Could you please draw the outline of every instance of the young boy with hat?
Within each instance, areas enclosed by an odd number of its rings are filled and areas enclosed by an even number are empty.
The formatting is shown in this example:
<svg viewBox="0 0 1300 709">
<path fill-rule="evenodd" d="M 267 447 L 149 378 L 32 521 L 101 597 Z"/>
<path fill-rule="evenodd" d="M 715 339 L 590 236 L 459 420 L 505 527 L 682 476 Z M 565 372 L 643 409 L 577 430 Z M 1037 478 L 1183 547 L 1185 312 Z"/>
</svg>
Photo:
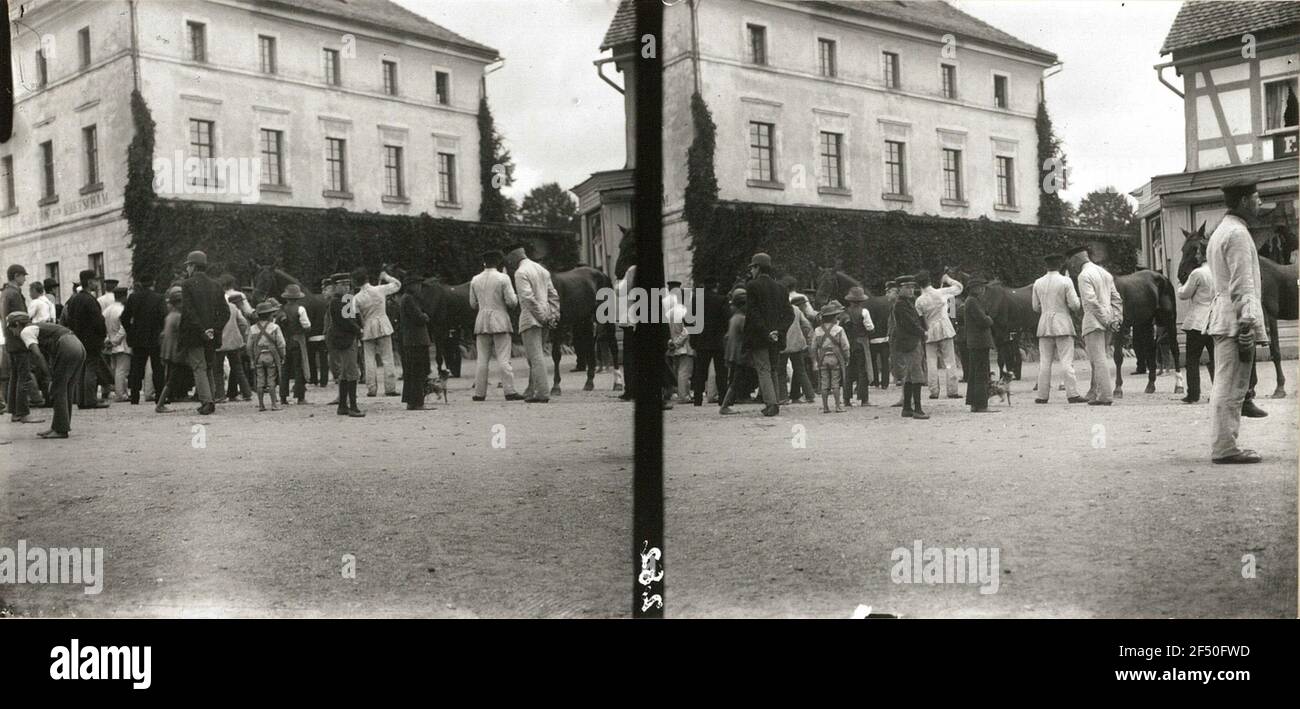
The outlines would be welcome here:
<svg viewBox="0 0 1300 709">
<path fill-rule="evenodd" d="M 272 411 L 280 410 L 276 395 L 277 377 L 286 357 L 286 342 L 280 327 L 272 321 L 277 310 L 273 303 L 263 302 L 256 307 L 257 320 L 249 330 L 247 348 L 249 359 L 253 366 L 255 383 L 259 405 L 259 411 L 265 411 L 264 396 L 267 391 L 271 391 Z"/>
<path fill-rule="evenodd" d="M 307 338 L 312 326 L 306 310 L 302 304 L 305 294 L 299 284 L 293 283 L 288 285 L 281 296 L 285 301 L 281 326 L 287 346 L 279 388 L 281 403 L 288 405 L 289 383 L 291 378 L 294 382 L 293 390 L 297 404 L 306 404 L 306 379 L 308 370 L 307 357 Z"/>
<path fill-rule="evenodd" d="M 820 310 L 820 323 L 813 333 L 813 351 L 818 367 L 823 407 L 823 413 L 829 413 L 828 396 L 833 395 L 835 402 L 835 413 L 843 412 L 840 397 L 840 391 L 844 370 L 850 356 L 850 342 L 844 330 L 838 323 L 839 316 L 845 311 L 843 307 L 837 300 L 832 300 Z"/>
<path fill-rule="evenodd" d="M 869 396 L 871 373 L 871 363 L 868 354 L 868 336 L 875 328 L 871 317 L 864 305 L 868 299 L 863 288 L 859 286 L 853 286 L 844 298 L 848 305 L 843 309 L 846 315 L 845 326 L 849 344 L 849 354 L 846 371 L 843 379 L 844 397 L 844 406 L 851 406 L 851 397 L 856 385 L 860 406 L 870 406 Z"/>
<path fill-rule="evenodd" d="M 166 367 L 166 379 L 163 387 L 158 394 L 155 413 L 169 413 L 173 411 L 167 405 L 170 396 L 180 394 L 189 387 L 184 387 L 182 378 L 189 367 L 185 363 L 184 354 L 179 345 L 179 336 L 183 294 L 181 286 L 173 286 L 167 291 L 166 298 L 168 308 L 161 333 L 161 357 Z"/>
<path fill-rule="evenodd" d="M 745 389 L 741 387 L 753 387 L 748 383 L 752 378 L 752 356 L 744 338 L 747 315 L 747 291 L 742 288 L 735 288 L 731 294 L 732 314 L 729 323 L 724 346 L 725 355 L 729 369 L 729 386 L 722 399 L 719 413 L 726 415 L 738 413 L 730 407 Z"/>
</svg>

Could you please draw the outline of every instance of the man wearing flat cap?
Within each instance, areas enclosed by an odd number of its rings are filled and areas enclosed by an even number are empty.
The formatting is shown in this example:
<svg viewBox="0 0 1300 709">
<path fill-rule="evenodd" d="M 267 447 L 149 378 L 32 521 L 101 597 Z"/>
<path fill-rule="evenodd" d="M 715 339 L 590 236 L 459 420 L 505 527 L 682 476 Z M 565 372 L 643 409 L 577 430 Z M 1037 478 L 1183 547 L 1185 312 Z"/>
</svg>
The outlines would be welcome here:
<svg viewBox="0 0 1300 709">
<path fill-rule="evenodd" d="M 768 254 L 759 252 L 752 256 L 749 268 L 750 279 L 745 286 L 747 301 L 747 316 L 745 324 L 745 337 L 753 356 L 753 366 L 758 378 L 760 392 L 765 404 L 763 411 L 764 416 L 776 416 L 779 412 L 779 401 L 777 392 L 776 369 L 779 364 L 779 355 L 785 344 L 785 336 L 794 317 L 785 288 L 772 278 L 772 261 Z"/>
<path fill-rule="evenodd" d="M 182 283 L 182 305 L 178 346 L 183 360 L 193 372 L 197 395 L 200 401 L 199 414 L 208 415 L 216 411 L 214 405 L 216 350 L 220 346 L 222 332 L 230 315 L 229 304 L 225 301 L 220 284 L 206 273 L 208 262 L 206 254 L 200 250 L 188 253 L 185 263 L 187 277 Z"/>
<path fill-rule="evenodd" d="M 1064 378 L 1068 403 L 1084 403 L 1077 390 L 1078 386 L 1073 367 L 1074 336 L 1075 332 L 1072 314 L 1080 311 L 1081 303 L 1072 281 L 1059 271 L 1066 258 L 1057 252 L 1043 257 L 1044 274 L 1033 283 L 1031 294 L 1032 309 L 1039 314 L 1037 329 L 1039 351 L 1039 371 L 1035 403 L 1047 404 L 1052 390 L 1052 370 L 1055 363 Z"/>
<path fill-rule="evenodd" d="M 1223 187 L 1224 201 L 1229 210 L 1211 236 L 1205 249 L 1214 287 L 1206 333 L 1213 338 L 1215 374 L 1211 396 L 1211 458 L 1214 463 L 1259 463 L 1262 457 L 1255 451 L 1239 447 L 1237 441 L 1253 365 L 1255 342 L 1268 339 L 1261 302 L 1262 282 L 1257 251 L 1247 225 L 1259 214 L 1260 200 L 1254 182 L 1234 181 Z"/>
<path fill-rule="evenodd" d="M 1089 405 L 1108 406 L 1112 404 L 1113 380 L 1110 370 L 1110 340 L 1121 328 L 1123 316 L 1123 302 L 1114 284 L 1114 279 L 1108 271 L 1090 260 L 1087 246 L 1078 246 L 1067 252 L 1070 271 L 1077 274 L 1079 293 L 1083 312 L 1082 333 L 1091 371 L 1091 383 L 1087 397 Z"/>
</svg>

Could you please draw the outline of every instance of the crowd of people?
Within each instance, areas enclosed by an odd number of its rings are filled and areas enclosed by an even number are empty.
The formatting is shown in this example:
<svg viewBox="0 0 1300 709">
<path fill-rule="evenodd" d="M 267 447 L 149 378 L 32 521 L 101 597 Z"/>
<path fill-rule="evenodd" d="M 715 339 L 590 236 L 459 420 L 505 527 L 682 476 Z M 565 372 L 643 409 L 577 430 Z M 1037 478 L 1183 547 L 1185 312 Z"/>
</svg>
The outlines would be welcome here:
<svg viewBox="0 0 1300 709">
<path fill-rule="evenodd" d="M 663 377 L 665 409 L 674 401 L 703 406 L 711 368 L 716 394 L 710 399 L 723 415 L 736 414 L 736 404 L 761 400 L 764 416 L 777 416 L 782 405 L 814 402 L 819 394 L 823 413 L 842 413 L 857 393 L 858 406 L 869 406 L 872 386 L 887 388 L 891 379 L 902 387 L 901 417 L 927 420 L 920 393 L 928 386 L 930 399 L 959 398 L 958 362 L 968 387 L 963 402 L 975 413 L 995 413 L 989 406 L 990 385 L 1006 387 L 1010 373 L 999 380 L 991 369 L 990 352 L 1001 352 L 982 299 L 989 282 L 977 276 L 960 283 L 951 268 L 934 278 L 924 270 L 887 281 L 883 294 L 891 302 L 885 335 L 879 337 L 860 286 L 814 310 L 807 291 L 797 291 L 794 279 L 775 280 L 771 256 L 757 252 L 750 261 L 747 277 L 724 292 L 716 279 L 704 282 L 703 303 L 687 309 L 680 282 L 669 282 L 663 309 L 669 326 L 668 367 Z M 1188 389 L 1183 403 L 1199 402 L 1201 353 L 1208 350 L 1213 393 L 1212 460 L 1216 463 L 1256 463 L 1259 453 L 1236 446 L 1241 417 L 1267 416 L 1250 400 L 1255 342 L 1266 339 L 1258 256 L 1247 226 L 1258 213 L 1260 202 L 1254 183 L 1235 182 L 1222 188 L 1228 212 L 1198 258 L 1200 264 L 1177 294 L 1190 302 L 1183 324 L 1187 335 Z M 1039 369 L 1034 403 L 1049 404 L 1055 372 L 1063 379 L 1067 404 L 1113 405 L 1112 345 L 1123 325 L 1124 304 L 1111 273 L 1092 260 L 1087 245 L 1042 257 L 1044 272 L 1032 285 L 1032 306 L 1038 317 Z M 1073 363 L 1076 337 L 1081 338 L 1091 372 L 1088 390 L 1081 394 Z M 703 318 L 698 334 L 688 333 L 690 312 Z"/>
<path fill-rule="evenodd" d="M 373 275 L 362 267 L 322 279 L 321 298 L 313 298 L 296 282 L 252 305 L 251 288 L 237 289 L 234 275 L 209 276 L 207 254 L 195 250 L 184 259 L 185 276 L 159 293 L 147 273 L 137 277 L 131 291 L 89 269 L 82 272 L 66 305 L 56 302 L 56 281 L 33 282 L 24 293 L 28 273 L 22 265 L 9 266 L 0 300 L 4 347 L 0 365 L 3 394 L 0 412 L 8 411 L 12 423 L 39 424 L 46 422 L 33 409 L 52 408 L 52 422 L 39 438 L 68 438 L 73 409 L 105 409 L 113 403 L 154 403 L 157 414 L 171 413 L 176 402 L 193 398 L 199 415 L 212 415 L 218 404 L 256 400 L 258 411 L 279 411 L 282 406 L 308 404 L 308 385 L 326 387 L 334 379 L 338 393 L 332 402 L 340 416 L 365 417 L 357 401 L 359 383 L 365 379 L 368 396 L 400 396 L 407 410 L 431 410 L 424 400 L 451 371 L 431 381 L 429 315 L 420 298 L 422 282 L 386 265 Z M 546 268 L 529 259 L 521 246 L 507 254 L 492 250 L 483 254 L 484 269 L 471 283 L 470 303 L 478 312 L 474 328 L 479 353 L 473 400 L 485 401 L 490 361 L 498 361 L 506 400 L 544 403 L 549 400 L 544 344 L 547 332 L 559 322 L 559 298 Z M 528 386 L 517 394 L 510 362 L 512 333 L 517 332 L 524 343 L 529 369 Z M 394 338 L 399 342 L 402 387 L 399 393 Z M 521 309 L 516 331 L 508 310 L 517 306 Z"/>
</svg>

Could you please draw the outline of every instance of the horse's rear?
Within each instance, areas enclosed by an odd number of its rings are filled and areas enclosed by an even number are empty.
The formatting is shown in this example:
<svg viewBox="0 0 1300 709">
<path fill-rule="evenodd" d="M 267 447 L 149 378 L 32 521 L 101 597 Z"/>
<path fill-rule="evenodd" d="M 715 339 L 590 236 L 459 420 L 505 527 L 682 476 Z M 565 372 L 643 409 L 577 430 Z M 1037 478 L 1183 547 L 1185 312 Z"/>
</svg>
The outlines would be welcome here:
<svg viewBox="0 0 1300 709">
<path fill-rule="evenodd" d="M 595 268 L 582 266 L 572 269 L 552 274 L 552 280 L 560 299 L 560 324 L 552 333 L 551 343 L 554 368 L 552 395 L 561 395 L 561 374 L 559 365 L 562 354 L 562 345 L 565 331 L 572 332 L 574 350 L 580 355 L 579 360 L 586 365 L 587 377 L 583 390 L 591 392 L 594 388 L 595 360 L 595 318 L 599 291 L 610 286 L 611 282 L 607 275 Z"/>
</svg>

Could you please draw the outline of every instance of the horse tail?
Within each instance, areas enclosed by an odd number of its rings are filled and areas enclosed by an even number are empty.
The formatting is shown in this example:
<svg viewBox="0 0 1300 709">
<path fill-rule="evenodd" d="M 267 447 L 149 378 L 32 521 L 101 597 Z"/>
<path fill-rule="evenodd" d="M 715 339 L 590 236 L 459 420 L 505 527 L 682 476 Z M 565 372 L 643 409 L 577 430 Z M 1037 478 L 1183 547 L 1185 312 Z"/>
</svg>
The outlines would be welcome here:
<svg viewBox="0 0 1300 709">
<path fill-rule="evenodd" d="M 1156 272 L 1157 280 L 1157 305 L 1155 315 L 1157 324 L 1168 329 L 1172 332 L 1176 325 L 1177 313 L 1177 302 L 1176 293 L 1171 280 L 1162 274 Z"/>
</svg>

